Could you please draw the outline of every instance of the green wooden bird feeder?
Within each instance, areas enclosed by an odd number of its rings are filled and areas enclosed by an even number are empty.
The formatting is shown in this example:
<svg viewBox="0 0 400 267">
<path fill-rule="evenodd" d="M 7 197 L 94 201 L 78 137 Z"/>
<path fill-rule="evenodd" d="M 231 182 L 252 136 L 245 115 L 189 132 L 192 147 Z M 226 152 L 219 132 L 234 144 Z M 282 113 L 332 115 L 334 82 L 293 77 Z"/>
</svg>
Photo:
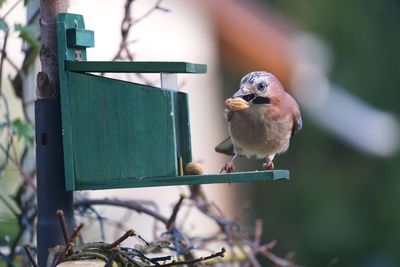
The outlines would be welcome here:
<svg viewBox="0 0 400 267">
<path fill-rule="evenodd" d="M 191 147 L 188 102 L 188 95 L 177 90 L 176 73 L 206 73 L 206 65 L 181 62 L 126 62 L 86 61 L 86 48 L 94 46 L 94 32 L 85 29 L 83 17 L 80 15 L 63 13 L 58 16 L 57 27 L 59 71 L 61 99 L 64 163 L 67 190 L 83 190 L 192 184 L 243 182 L 282 179 L 288 179 L 289 173 L 285 170 L 246 172 L 227 174 L 197 175 L 185 175 L 181 168 L 191 161 Z M 107 73 L 110 72 L 139 73 L 161 73 L 161 88 L 97 76 L 90 73 Z"/>
</svg>

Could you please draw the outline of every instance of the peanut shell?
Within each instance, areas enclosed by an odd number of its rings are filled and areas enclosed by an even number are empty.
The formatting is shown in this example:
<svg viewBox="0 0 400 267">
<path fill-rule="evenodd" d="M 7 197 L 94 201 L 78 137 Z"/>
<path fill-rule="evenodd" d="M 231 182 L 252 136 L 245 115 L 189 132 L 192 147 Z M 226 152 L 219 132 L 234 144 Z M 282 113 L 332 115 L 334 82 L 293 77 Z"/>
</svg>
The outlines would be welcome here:
<svg viewBox="0 0 400 267">
<path fill-rule="evenodd" d="M 202 175 L 204 172 L 203 166 L 201 164 L 193 162 L 191 162 L 187 164 L 185 168 L 186 172 L 186 174 L 191 175 Z"/>
<path fill-rule="evenodd" d="M 234 97 L 236 98 L 228 98 L 225 102 L 225 106 L 228 110 L 233 111 L 239 111 L 244 110 L 250 107 L 250 104 L 245 100 L 239 97 Z"/>
</svg>

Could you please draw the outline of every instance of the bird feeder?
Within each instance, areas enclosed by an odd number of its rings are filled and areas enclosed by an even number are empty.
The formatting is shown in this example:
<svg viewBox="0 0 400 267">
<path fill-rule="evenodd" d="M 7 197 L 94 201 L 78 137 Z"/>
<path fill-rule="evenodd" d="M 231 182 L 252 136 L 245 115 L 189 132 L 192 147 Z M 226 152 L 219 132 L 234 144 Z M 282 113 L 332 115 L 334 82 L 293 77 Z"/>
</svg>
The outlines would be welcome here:
<svg viewBox="0 0 400 267">
<path fill-rule="evenodd" d="M 94 32 L 85 29 L 83 17 L 80 15 L 64 13 L 58 16 L 57 30 L 63 142 L 64 164 L 67 190 L 85 190 L 197 184 L 242 182 L 289 179 L 289 172 L 285 170 L 246 172 L 224 174 L 186 175 L 183 169 L 186 164 L 192 161 L 188 101 L 188 94 L 177 91 L 177 73 L 206 73 L 207 65 L 182 62 L 133 62 L 87 61 L 86 48 L 94 47 Z M 99 76 L 91 73 L 161 73 L 161 88 Z"/>
</svg>

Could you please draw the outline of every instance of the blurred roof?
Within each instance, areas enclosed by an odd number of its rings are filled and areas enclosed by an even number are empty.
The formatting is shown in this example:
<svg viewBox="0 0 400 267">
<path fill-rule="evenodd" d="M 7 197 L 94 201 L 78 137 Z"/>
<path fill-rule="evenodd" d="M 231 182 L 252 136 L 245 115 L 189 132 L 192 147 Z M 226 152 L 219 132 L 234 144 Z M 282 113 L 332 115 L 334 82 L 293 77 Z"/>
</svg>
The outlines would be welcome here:
<svg viewBox="0 0 400 267">
<path fill-rule="evenodd" d="M 267 69 L 278 77 L 285 86 L 289 84 L 291 68 L 291 61 L 290 56 L 293 49 L 290 35 L 297 30 L 289 22 L 289 21 L 264 7 L 259 5 L 253 1 L 212 0 L 202 1 L 202 2 L 210 12 L 217 29 L 217 37 L 220 44 L 220 54 L 223 60 L 229 64 L 231 63 L 245 72 L 257 69 Z"/>
</svg>

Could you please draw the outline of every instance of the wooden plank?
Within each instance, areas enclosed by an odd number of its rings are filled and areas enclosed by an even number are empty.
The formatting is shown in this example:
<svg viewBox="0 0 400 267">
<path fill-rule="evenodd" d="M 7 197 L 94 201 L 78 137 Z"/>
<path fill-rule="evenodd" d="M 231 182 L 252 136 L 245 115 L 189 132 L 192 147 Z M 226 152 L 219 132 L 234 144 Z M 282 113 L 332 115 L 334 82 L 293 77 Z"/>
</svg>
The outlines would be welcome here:
<svg viewBox="0 0 400 267">
<path fill-rule="evenodd" d="M 177 176 L 176 138 L 174 128 L 173 105 L 173 92 L 143 85 L 116 80 L 93 75 L 70 72 L 68 76 L 69 90 L 69 108 L 70 124 L 62 124 L 65 130 L 72 133 L 73 156 L 75 185 L 82 183 L 87 184 L 94 184 L 98 183 L 107 184 L 109 180 L 118 181 L 123 184 L 123 180 L 134 177 L 138 180 L 146 180 L 150 177 L 165 176 Z"/>
<path fill-rule="evenodd" d="M 183 166 L 192 161 L 191 141 L 190 122 L 188 98 L 188 95 L 184 93 L 177 93 L 177 101 L 178 115 L 177 113 L 178 121 L 178 128 L 179 134 L 177 134 L 178 141 L 180 149 L 178 150 L 183 161 Z"/>
<path fill-rule="evenodd" d="M 73 28 L 71 29 L 67 29 L 67 43 L 69 47 L 80 48 L 94 47 L 94 32 L 90 30 L 89 30 Z"/>
<path fill-rule="evenodd" d="M 78 27 L 84 29 L 85 27 L 83 16 L 75 14 L 60 13 L 57 18 L 57 38 L 58 56 L 59 72 L 62 118 L 63 125 L 71 125 L 70 110 L 68 99 L 69 99 L 69 94 L 67 72 L 62 70 L 65 70 L 64 64 L 65 60 L 74 60 L 78 52 L 82 60 L 86 60 L 86 48 L 69 48 L 67 42 L 66 29 Z M 73 150 L 72 129 L 70 128 L 63 128 L 63 146 L 66 190 L 74 190 L 75 186 L 75 182 Z"/>
<path fill-rule="evenodd" d="M 100 189 L 123 188 L 145 187 L 166 186 L 186 185 L 203 184 L 230 183 L 253 182 L 283 180 L 289 180 L 289 170 L 273 170 L 271 171 L 241 172 L 237 173 L 221 174 L 196 175 L 190 176 L 155 177 L 143 179 L 135 179 L 113 180 L 101 181 L 93 180 L 89 183 L 85 182 L 77 182 L 76 186 L 78 190 L 84 190 L 88 189 L 95 190 Z"/>
<path fill-rule="evenodd" d="M 65 71 L 84 72 L 98 72 L 121 73 L 194 73 L 207 73 L 207 65 L 203 64 L 196 64 L 184 62 L 143 62 L 135 61 L 133 62 L 123 61 L 65 61 Z"/>
</svg>

